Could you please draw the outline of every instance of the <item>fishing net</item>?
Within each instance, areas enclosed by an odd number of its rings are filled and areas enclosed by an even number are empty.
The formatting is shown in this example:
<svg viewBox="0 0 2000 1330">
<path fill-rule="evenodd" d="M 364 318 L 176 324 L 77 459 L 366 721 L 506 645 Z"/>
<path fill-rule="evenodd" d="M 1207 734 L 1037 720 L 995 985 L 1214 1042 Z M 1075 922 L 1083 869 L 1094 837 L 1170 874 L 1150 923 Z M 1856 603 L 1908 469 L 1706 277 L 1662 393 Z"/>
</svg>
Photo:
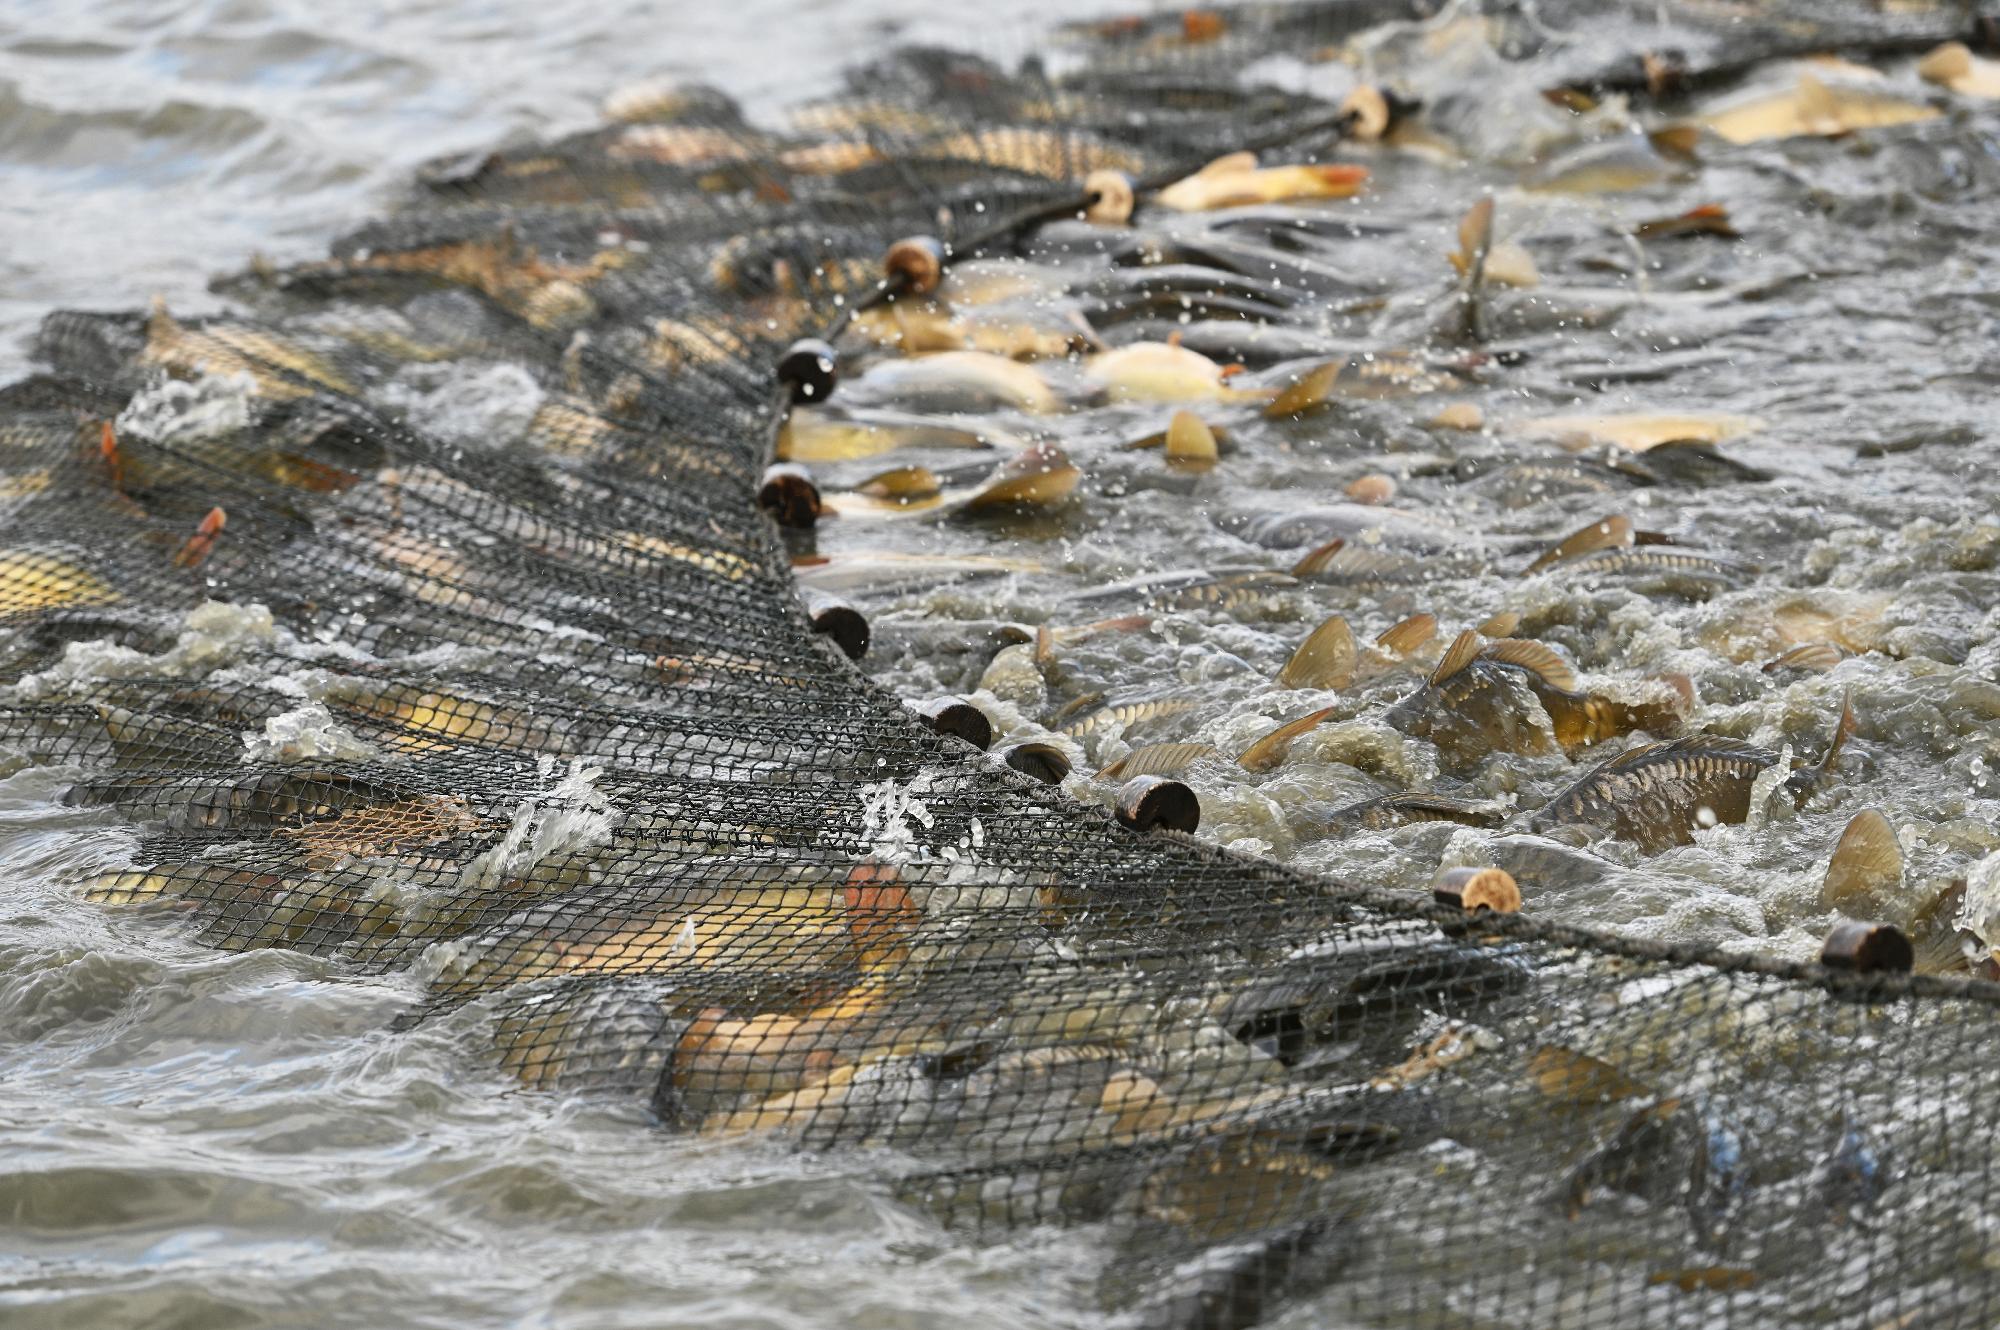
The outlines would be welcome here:
<svg viewBox="0 0 2000 1330">
<path fill-rule="evenodd" d="M 1989 1326 L 2000 1319 L 1993 988 L 1971 980 L 1830 969 L 1614 938 L 1536 915 L 1466 912 L 1368 882 L 1325 881 L 1162 829 L 1141 830 L 968 746 L 872 683 L 800 604 L 788 544 L 756 499 L 790 395 L 773 371 L 790 344 L 883 306 L 882 253 L 901 236 L 933 234 L 961 261 L 1076 233 L 1091 172 L 1122 171 L 1146 192 L 1246 143 L 1310 162 L 1362 127 L 1337 94 L 1275 69 L 1432 7 L 1357 2 L 1194 13 L 1075 29 L 1017 73 L 943 50 L 894 52 L 775 132 L 699 88 L 634 93 L 600 131 L 436 164 L 396 212 L 338 242 L 328 260 L 249 271 L 222 284 L 242 314 L 55 313 L 39 340 L 47 371 L 0 393 L 6 458 L 1 739 L 13 765 L 56 768 L 68 802 L 129 831 L 78 890 L 133 919 L 164 915 L 219 949 L 289 948 L 422 980 L 408 1023 L 453 1022 L 526 1086 L 644 1098 L 665 1131 L 796 1144 L 853 1170 L 968 1241 L 1005 1243 L 1052 1225 L 1102 1246 L 1098 1284 L 1061 1291 L 1060 1319 L 1240 1327 L 1296 1308 L 1321 1325 Z M 1978 28 L 1963 6 L 1645 4 L 1508 9 L 1498 50 L 1573 97 L 1669 98 L 1756 60 L 1844 47 L 1912 53 Z M 1277 330 L 1306 316 L 1249 289 L 1233 313 Z M 1177 323 L 1175 302 L 1138 290 L 1131 327 Z M 1295 251 L 1326 260 L 1340 238 L 1306 230 Z M 1590 58 L 1561 34 L 1588 23 Z"/>
</svg>

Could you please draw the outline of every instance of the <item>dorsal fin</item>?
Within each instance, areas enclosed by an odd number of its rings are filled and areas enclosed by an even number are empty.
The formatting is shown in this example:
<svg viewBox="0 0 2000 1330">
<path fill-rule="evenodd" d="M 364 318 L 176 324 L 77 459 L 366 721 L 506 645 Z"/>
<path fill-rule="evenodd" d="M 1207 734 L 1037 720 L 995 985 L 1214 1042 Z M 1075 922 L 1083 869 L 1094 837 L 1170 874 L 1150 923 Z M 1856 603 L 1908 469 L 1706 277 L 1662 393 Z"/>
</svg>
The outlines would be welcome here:
<svg viewBox="0 0 2000 1330">
<path fill-rule="evenodd" d="M 1641 764 L 1656 754 L 1677 744 L 1684 744 L 1686 740 L 1671 740 L 1649 743 L 1632 748 L 1612 759 L 1604 765 L 1603 770 L 1618 770 L 1627 769 Z M 1692 736 L 1698 738 L 1709 738 L 1714 736 Z"/>
<path fill-rule="evenodd" d="M 939 478 L 928 468 L 918 465 L 893 468 L 876 474 L 855 487 L 856 492 L 874 498 L 907 502 L 918 498 L 936 496 L 942 487 Z"/>
<path fill-rule="evenodd" d="M 1553 688 L 1572 693 L 1579 692 L 1578 682 L 1572 668 L 1551 648 L 1545 644 L 1528 639 L 1509 639 L 1489 643 L 1479 653 L 1481 657 L 1503 664 L 1515 666 L 1532 672 Z"/>
<path fill-rule="evenodd" d="M 1408 561 L 1400 556 L 1383 550 L 1343 545 L 1337 540 L 1313 552 L 1294 569 L 1293 576 L 1328 581 L 1362 581 L 1402 571 Z"/>
<path fill-rule="evenodd" d="M 1407 792 L 1382 797 L 1379 801 L 1382 805 L 1406 811 L 1482 817 L 1494 822 L 1499 821 L 1499 810 L 1492 801 L 1424 792 Z"/>
<path fill-rule="evenodd" d="M 1434 685 L 1441 684 L 1472 663 L 1479 655 L 1482 640 L 1476 631 L 1467 628 L 1457 636 L 1430 677 L 1428 682 Z"/>
<path fill-rule="evenodd" d="M 1530 575 L 1554 564 L 1599 550 L 1631 546 L 1634 542 L 1634 527 L 1629 515 L 1615 514 L 1575 531 L 1537 558 L 1523 571 L 1522 576 Z"/>
<path fill-rule="evenodd" d="M 1302 414 L 1323 405 L 1346 367 L 1346 360 L 1334 360 L 1321 365 L 1306 373 L 1278 394 L 1264 410 L 1266 417 L 1280 418 Z"/>
<path fill-rule="evenodd" d="M 1240 151 L 1227 154 L 1211 161 L 1195 172 L 1195 177 L 1212 177 L 1238 174 L 1257 169 L 1257 155 L 1250 151 Z"/>
<path fill-rule="evenodd" d="M 1345 688 L 1352 683 L 1357 656 L 1356 647 L 1350 628 L 1343 617 L 1337 614 L 1330 617 L 1315 629 L 1292 655 L 1276 677 L 1282 687 L 1333 689 Z"/>
<path fill-rule="evenodd" d="M 1842 749 L 1853 733 L 1856 725 L 1856 719 L 1851 703 L 1851 696 L 1844 694 L 1841 713 L 1828 749 L 1818 767 L 1823 777 L 1834 773 Z"/>
<path fill-rule="evenodd" d="M 1419 613 L 1403 620 L 1382 633 L 1376 640 L 1376 645 L 1398 655 L 1406 656 L 1419 649 L 1436 634 L 1437 623 L 1434 615 L 1427 613 Z"/>
<path fill-rule="evenodd" d="M 1192 412 L 1181 409 L 1172 417 L 1165 434 L 1165 454 L 1169 461 L 1186 465 L 1211 465 L 1219 456 L 1216 436 L 1207 424 Z"/>
<path fill-rule="evenodd" d="M 1100 779 L 1116 781 L 1144 775 L 1177 776 L 1202 758 L 1213 755 L 1217 752 L 1211 745 L 1195 742 L 1161 742 L 1141 746 L 1098 773 Z"/>
<path fill-rule="evenodd" d="M 1474 281 L 1491 247 L 1493 219 L 1495 205 L 1493 196 L 1489 194 L 1481 197 L 1466 213 L 1460 223 L 1457 234 L 1459 248 L 1447 257 L 1459 274 Z"/>
<path fill-rule="evenodd" d="M 1311 576 L 1322 570 L 1328 562 L 1344 548 L 1346 543 L 1343 537 L 1335 537 L 1304 556 L 1291 570 L 1291 576 L 1303 578 Z"/>
<path fill-rule="evenodd" d="M 1338 708 L 1329 707 L 1316 710 L 1297 719 L 1280 725 L 1256 741 L 1239 756 L 1239 766 L 1251 771 L 1263 770 L 1282 760 L 1291 742 L 1332 717 Z"/>
<path fill-rule="evenodd" d="M 1848 824 L 1840 838 L 1828 868 L 1823 884 L 1822 901 L 1829 907 L 1845 911 L 1851 905 L 1867 906 L 1877 893 L 1892 891 L 1901 883 L 1904 857 L 1893 827 L 1879 811 L 1869 809 L 1857 814 Z"/>
<path fill-rule="evenodd" d="M 1695 160 L 1700 140 L 1700 127 L 1692 124 L 1679 124 L 1667 126 L 1648 132 L 1646 136 L 1651 146 L 1662 155 L 1690 162 Z"/>
</svg>

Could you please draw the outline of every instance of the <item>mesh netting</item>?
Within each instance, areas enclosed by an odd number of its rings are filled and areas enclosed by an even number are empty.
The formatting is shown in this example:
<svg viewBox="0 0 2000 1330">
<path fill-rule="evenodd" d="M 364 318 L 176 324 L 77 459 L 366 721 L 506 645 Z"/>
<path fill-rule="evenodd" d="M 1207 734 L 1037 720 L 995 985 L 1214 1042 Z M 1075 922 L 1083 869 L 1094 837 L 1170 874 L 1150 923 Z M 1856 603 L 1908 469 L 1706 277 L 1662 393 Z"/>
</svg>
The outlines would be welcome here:
<svg viewBox="0 0 2000 1330">
<path fill-rule="evenodd" d="M 955 259 L 1012 251 L 1042 223 L 1072 227 L 1094 170 L 1160 183 L 1252 140 L 1304 160 L 1357 127 L 1327 99 L 1269 89 L 1243 71 L 1275 53 L 1302 54 L 1430 5 L 1318 4 L 1097 26 L 1017 75 L 944 51 L 888 56 L 778 134 L 699 90 L 630 98 L 619 123 L 555 143 L 438 164 L 402 210 L 338 243 L 328 260 L 229 280 L 245 315 L 57 313 L 43 329 L 44 373 L 0 395 L 8 519 L 0 575 L 6 693 L 0 740 L 22 762 L 63 768 L 70 802 L 130 826 L 129 853 L 80 885 L 106 907 L 171 915 L 220 949 L 286 947 L 423 979 L 418 1021 L 463 1021 L 525 1085 L 645 1097 L 666 1129 L 842 1150 L 898 1197 L 976 1240 L 1004 1241 L 1037 1225 L 1087 1226 L 1107 1247 L 1097 1309 L 1152 1324 L 1245 1326 L 1310 1292 L 1323 1319 L 1373 1325 L 1991 1325 L 1998 1319 L 1993 989 L 1972 980 L 1866 974 L 1674 950 L 1522 916 L 1468 915 L 1409 894 L 1308 877 L 1164 830 L 1141 833 L 934 730 L 815 632 L 796 595 L 789 551 L 754 499 L 786 406 L 771 369 L 792 339 L 833 329 L 876 292 L 884 248 L 915 231 L 959 244 Z M 1961 5 L 1687 5 L 1663 39 L 1652 2 L 1592 15 L 1621 57 L 1573 55 L 1537 17 L 1516 35 L 1575 96 L 1670 94 L 1759 60 L 1841 45 L 1914 52 L 1971 27 Z M 518 446 L 495 448 L 453 424 L 465 394 L 521 402 Z M 1230 290 L 1240 316 L 1282 326 L 1288 313 L 1257 290 Z"/>
</svg>

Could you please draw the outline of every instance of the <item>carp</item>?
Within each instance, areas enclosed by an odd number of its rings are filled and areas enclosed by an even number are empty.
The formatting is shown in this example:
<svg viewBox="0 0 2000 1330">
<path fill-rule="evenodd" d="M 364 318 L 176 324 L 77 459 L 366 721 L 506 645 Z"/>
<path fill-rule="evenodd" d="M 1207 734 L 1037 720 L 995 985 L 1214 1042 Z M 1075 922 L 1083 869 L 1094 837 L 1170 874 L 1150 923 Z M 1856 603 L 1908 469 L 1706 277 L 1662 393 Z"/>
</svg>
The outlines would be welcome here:
<svg viewBox="0 0 2000 1330">
<path fill-rule="evenodd" d="M 1662 683 L 1661 690 L 1672 695 L 1653 700 L 1628 702 L 1582 690 L 1569 666 L 1547 645 L 1517 638 L 1484 643 L 1475 630 L 1462 632 L 1423 686 L 1388 712 L 1388 722 L 1414 737 L 1429 739 L 1453 765 L 1470 766 L 1494 751 L 1536 754 L 1559 748 L 1570 754 L 1635 730 L 1672 734 L 1679 731 L 1693 702 L 1692 686 L 1677 676 Z"/>
<path fill-rule="evenodd" d="M 1580 825 L 1606 831 L 1651 853 L 1691 842 L 1696 829 L 1747 821 L 1758 779 L 1781 759 L 1779 754 L 1749 742 L 1720 735 L 1703 734 L 1639 746 L 1599 766 L 1538 811 L 1529 822 L 1534 831 L 1547 831 L 1564 825 Z M 1846 705 L 1821 763 L 1794 772 L 1783 781 L 1783 789 L 1798 805 L 1833 778 L 1841 751 L 1856 726 L 1851 705 Z"/>
</svg>

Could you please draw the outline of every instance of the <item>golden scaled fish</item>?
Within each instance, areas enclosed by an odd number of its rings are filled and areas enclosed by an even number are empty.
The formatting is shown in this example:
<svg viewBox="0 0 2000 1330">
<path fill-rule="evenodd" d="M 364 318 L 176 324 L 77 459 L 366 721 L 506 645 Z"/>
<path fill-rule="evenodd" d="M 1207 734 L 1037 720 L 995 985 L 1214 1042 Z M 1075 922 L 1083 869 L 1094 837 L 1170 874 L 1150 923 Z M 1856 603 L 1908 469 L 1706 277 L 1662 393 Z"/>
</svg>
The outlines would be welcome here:
<svg viewBox="0 0 2000 1330">
<path fill-rule="evenodd" d="M 1081 473 L 1057 445 L 1044 441 L 1029 445 L 1003 461 L 978 483 L 949 486 L 928 468 L 916 466 L 894 468 L 871 477 L 852 491 L 827 493 L 823 497 L 824 506 L 843 517 L 865 518 L 976 513 L 1002 508 L 1052 507 L 1068 499 L 1081 479 Z"/>
<path fill-rule="evenodd" d="M 1531 640 L 1509 639 L 1484 644 L 1476 631 L 1462 632 L 1422 688 L 1389 710 L 1388 722 L 1414 737 L 1429 739 L 1452 765 L 1472 765 L 1492 751 L 1534 754 L 1560 749 L 1572 755 L 1594 744 L 1637 730 L 1670 735 L 1680 731 L 1693 700 L 1691 684 L 1677 676 L 1659 683 L 1659 699 L 1632 703 L 1582 691 L 1571 668 L 1548 646 Z"/>
<path fill-rule="evenodd" d="M 1169 342 L 1139 342 L 1094 356 L 1085 367 L 1086 379 L 1104 390 L 1113 402 L 1265 401 L 1272 395 L 1265 389 L 1234 389 L 1227 383 L 1235 371 L 1191 349 Z"/>
<path fill-rule="evenodd" d="M 1152 201 L 1159 206 L 1179 211 L 1203 211 L 1305 198 L 1347 198 L 1359 193 L 1369 174 L 1367 168 L 1346 163 L 1310 164 L 1259 167 L 1254 153 L 1240 152 L 1216 159 L 1194 174 L 1159 191 Z"/>
<path fill-rule="evenodd" d="M 1576 450 L 1604 443 L 1639 454 L 1669 443 L 1694 442 L 1719 443 L 1761 429 L 1762 422 L 1752 417 L 1712 412 L 1669 414 L 1629 412 L 1564 414 L 1522 420 L 1509 425 L 1506 432 L 1523 438 L 1548 440 Z"/>
<path fill-rule="evenodd" d="M 350 395 L 357 390 L 325 358 L 288 339 L 252 326 L 213 320 L 192 328 L 171 317 L 163 300 L 155 299 L 146 323 L 146 342 L 140 361 L 180 374 L 251 375 L 261 395 L 277 400 L 310 396 L 317 388 Z"/>
<path fill-rule="evenodd" d="M 1799 72 L 1794 87 L 1752 91 L 1715 106 L 1700 117 L 1700 123 L 1730 143 L 1741 144 L 1806 136 L 1835 137 L 1862 130 L 1890 127 L 1936 118 L 1940 113 L 1937 108 L 1905 98 L 1879 86 L 1874 71 L 1845 65 L 1840 72 L 1862 76 L 1828 78 L 1837 71 L 1823 67 Z"/>
<path fill-rule="evenodd" d="M 1058 315 L 989 311 L 959 312 L 936 303 L 899 300 L 861 312 L 850 325 L 854 333 L 884 348 L 910 354 L 969 350 L 1017 360 L 1050 359 L 1100 349 L 1101 344 L 1077 310 Z"/>
<path fill-rule="evenodd" d="M 25 612 L 112 604 L 119 599 L 118 593 L 97 576 L 75 563 L 33 549 L 0 550 L 0 616 Z"/>
<path fill-rule="evenodd" d="M 1746 741 L 1718 735 L 1696 735 L 1637 747 L 1599 766 L 1533 815 L 1531 829 L 1540 832 L 1577 824 L 1606 831 L 1651 853 L 1692 841 L 1694 831 L 1724 823 L 1739 824 L 1747 820 L 1757 779 L 1779 761 L 1779 754 Z M 1818 765 L 1793 772 L 1784 782 L 1785 791 L 1799 804 L 1833 777 L 1841 751 L 1855 727 L 1852 707 L 1845 705 L 1826 754 Z"/>
</svg>

